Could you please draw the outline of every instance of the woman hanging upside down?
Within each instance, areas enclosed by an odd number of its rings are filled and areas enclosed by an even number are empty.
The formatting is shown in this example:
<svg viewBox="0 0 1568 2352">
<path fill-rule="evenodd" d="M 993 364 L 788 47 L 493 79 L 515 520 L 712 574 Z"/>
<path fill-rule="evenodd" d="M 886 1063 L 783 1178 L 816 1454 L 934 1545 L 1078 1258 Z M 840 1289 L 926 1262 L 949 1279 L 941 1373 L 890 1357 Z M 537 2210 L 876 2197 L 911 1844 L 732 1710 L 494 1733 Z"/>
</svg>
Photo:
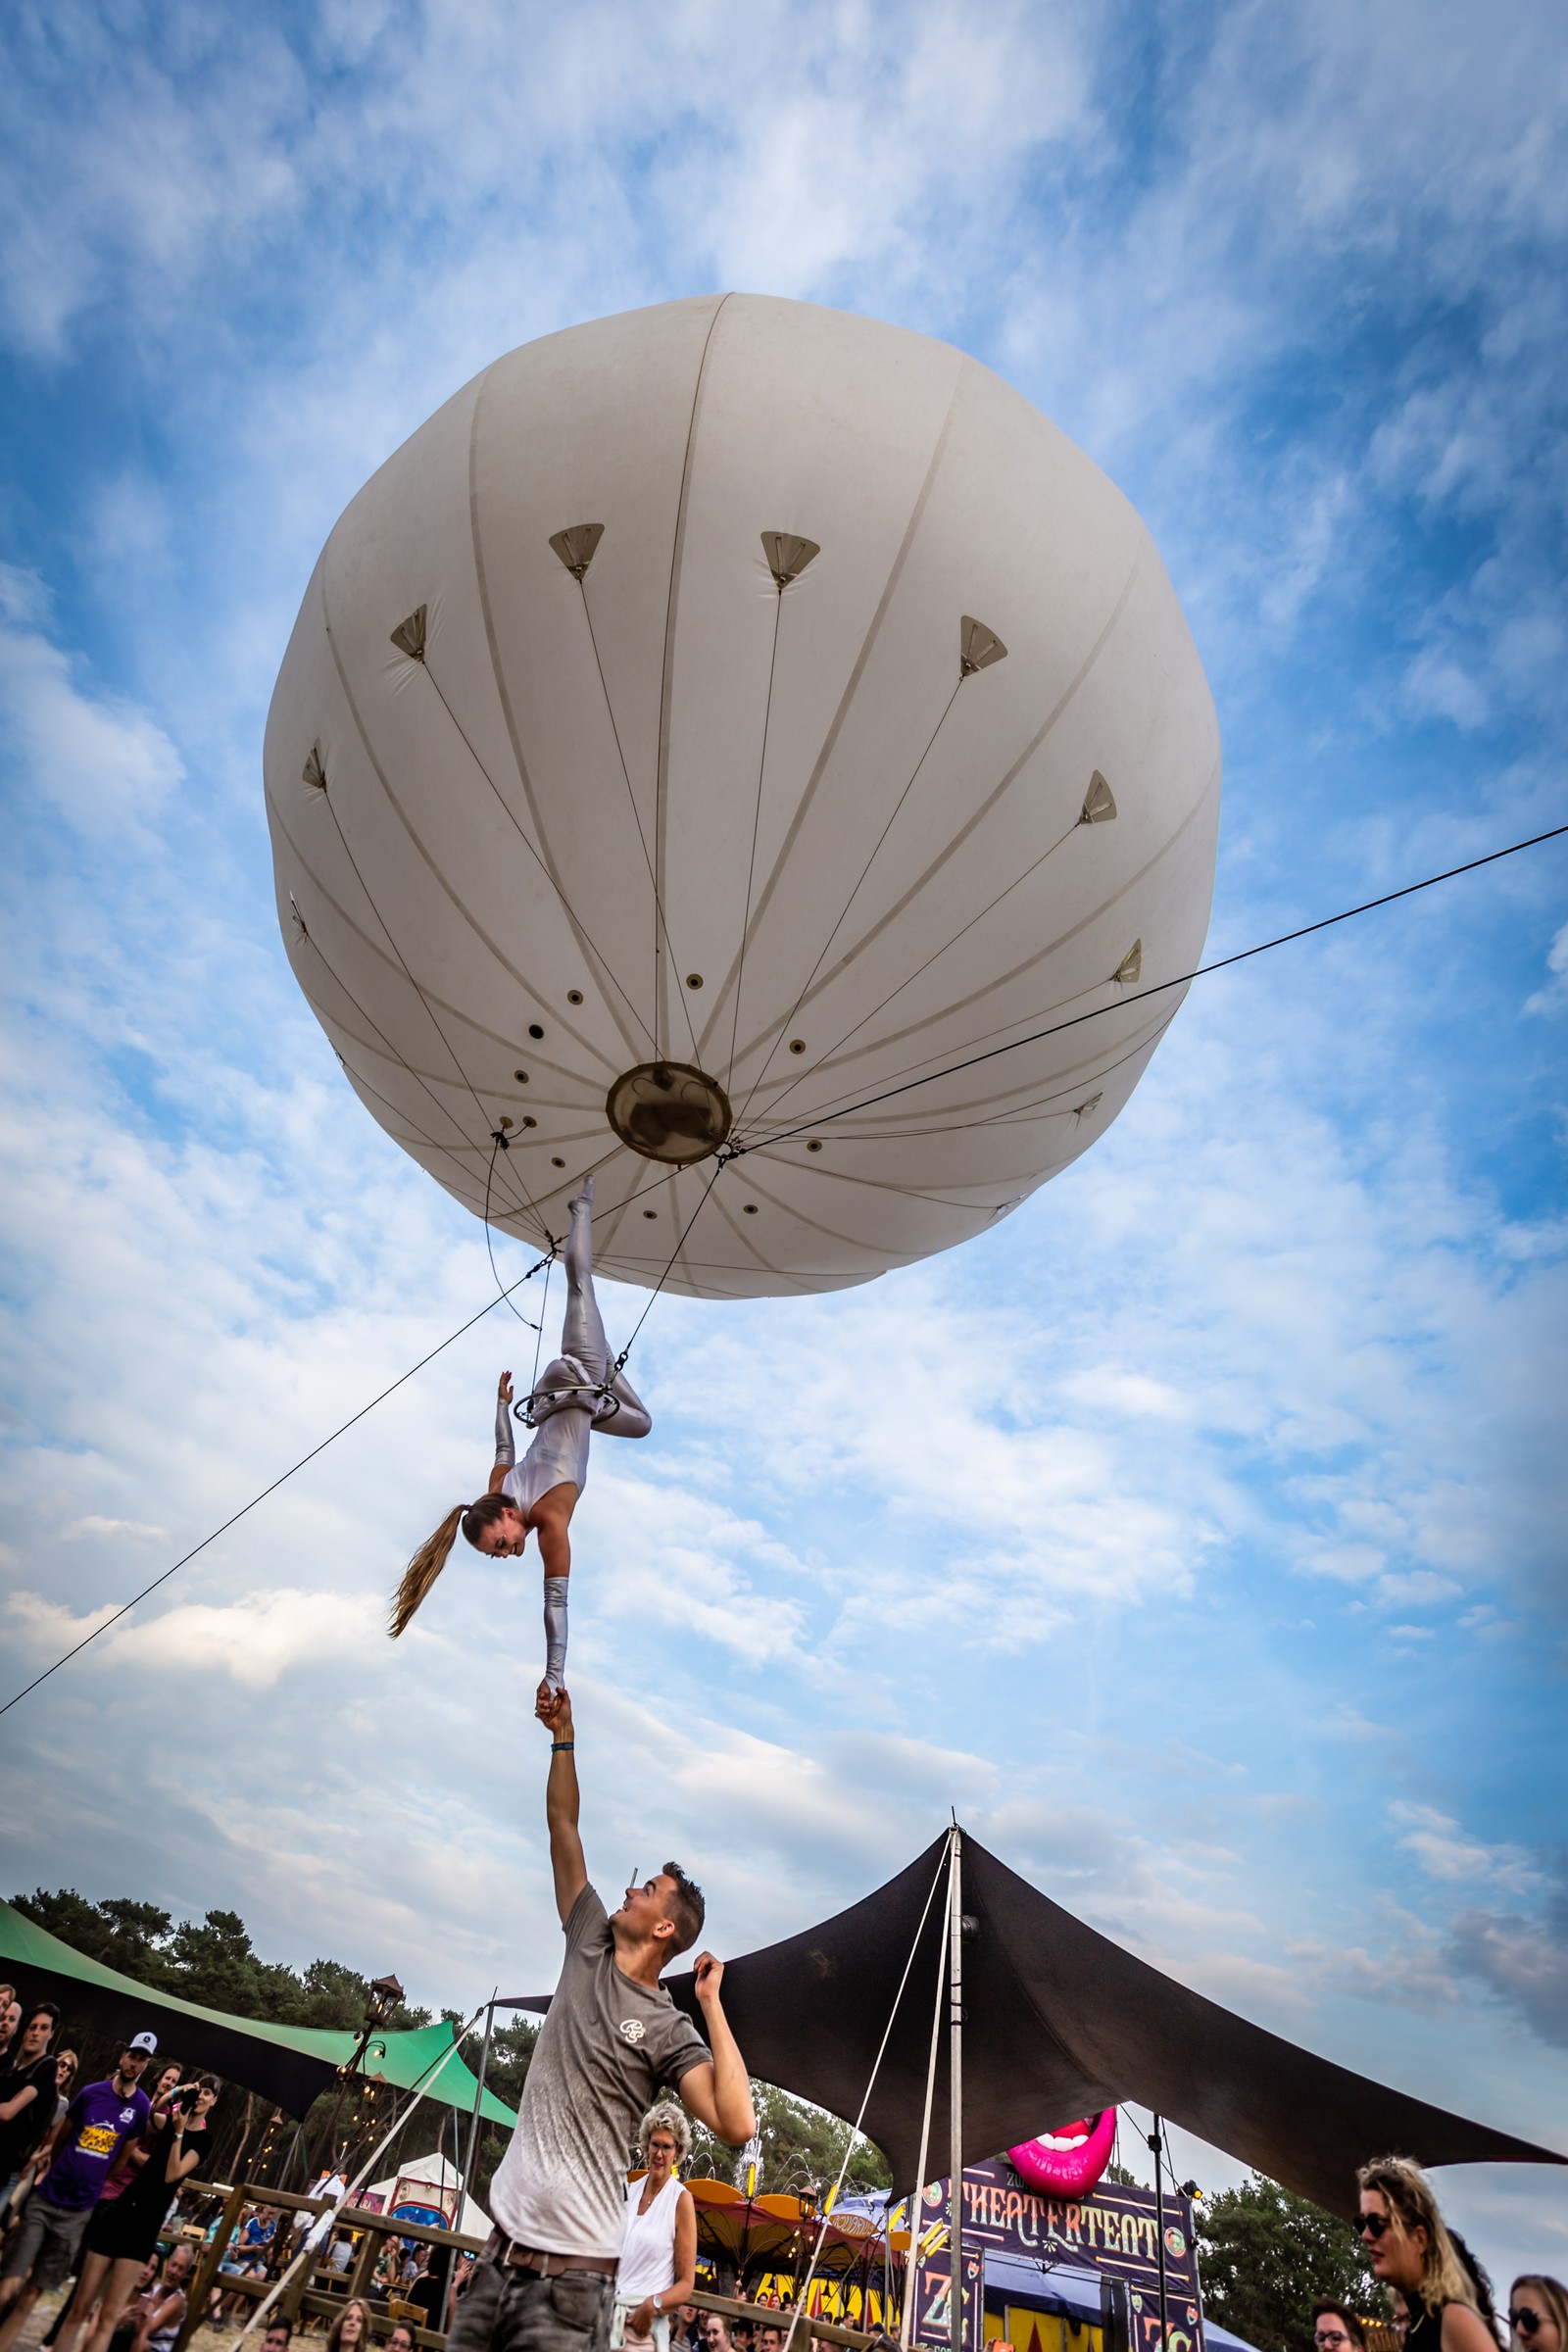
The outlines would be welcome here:
<svg viewBox="0 0 1568 2352">
<path fill-rule="evenodd" d="M 470 1504 L 457 1506 L 410 1560 L 395 1597 L 388 1628 L 394 1639 L 405 1630 L 447 1561 L 459 1528 L 472 1546 L 490 1558 L 522 1554 L 529 1530 L 537 1533 L 544 1575 L 544 1611 L 547 1650 L 545 1683 L 553 1692 L 564 1687 L 570 1559 L 569 1523 L 587 1478 L 590 1438 L 596 1428 L 615 1437 L 642 1438 L 650 1432 L 651 1417 L 622 1373 L 613 1367 L 594 1292 L 592 1269 L 593 1179 L 590 1174 L 569 1205 L 570 1225 L 564 1254 L 568 1294 L 563 1332 L 563 1353 L 548 1365 L 529 1400 L 536 1433 L 520 1464 L 515 1462 L 511 1414 L 511 1375 L 503 1371 L 498 1386 L 495 1462 L 486 1494 Z"/>
</svg>

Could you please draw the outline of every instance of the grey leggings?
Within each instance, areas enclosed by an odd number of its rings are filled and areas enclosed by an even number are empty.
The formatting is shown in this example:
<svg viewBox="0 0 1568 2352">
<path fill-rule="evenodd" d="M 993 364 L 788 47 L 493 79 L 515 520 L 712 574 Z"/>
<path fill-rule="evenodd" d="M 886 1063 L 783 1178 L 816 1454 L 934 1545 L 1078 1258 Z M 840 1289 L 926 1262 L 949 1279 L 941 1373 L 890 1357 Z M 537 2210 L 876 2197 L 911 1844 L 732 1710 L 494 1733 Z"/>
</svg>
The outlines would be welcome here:
<svg viewBox="0 0 1568 2352">
<path fill-rule="evenodd" d="M 590 1380 L 601 1385 L 607 1378 L 612 1360 L 593 1284 L 592 1205 L 581 1199 L 574 1203 L 564 1251 L 567 1297 L 562 1339 L 562 1354 L 573 1356 L 582 1364 Z"/>
<path fill-rule="evenodd" d="M 567 1300 L 562 1338 L 562 1353 L 579 1361 L 592 1384 L 610 1386 L 618 1409 L 603 1418 L 596 1418 L 595 1427 L 604 1434 L 636 1438 L 650 1433 L 651 1417 L 622 1371 L 612 1374 L 612 1360 L 593 1286 L 592 1201 L 580 1199 L 573 1203 L 568 1236 L 564 1255 L 567 1284 Z M 556 1368 L 551 1366 L 540 1386 L 546 1386 Z"/>
</svg>

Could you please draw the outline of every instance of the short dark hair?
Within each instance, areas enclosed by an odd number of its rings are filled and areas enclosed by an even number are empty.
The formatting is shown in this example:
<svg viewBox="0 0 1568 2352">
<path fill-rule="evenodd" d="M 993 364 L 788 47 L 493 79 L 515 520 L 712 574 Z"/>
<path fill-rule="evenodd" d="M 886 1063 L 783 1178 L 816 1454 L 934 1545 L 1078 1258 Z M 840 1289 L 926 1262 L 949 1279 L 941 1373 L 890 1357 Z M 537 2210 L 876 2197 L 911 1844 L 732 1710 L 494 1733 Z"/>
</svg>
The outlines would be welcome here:
<svg viewBox="0 0 1568 2352">
<path fill-rule="evenodd" d="M 675 1935 L 668 1947 L 672 1956 L 690 1947 L 702 1933 L 706 1918 L 706 1903 L 700 1887 L 690 1880 L 678 1862 L 666 1861 L 661 1874 L 674 1883 L 665 1899 L 665 1915 L 674 1923 Z"/>
<path fill-rule="evenodd" d="M 61 2023 L 62 2013 L 58 2005 L 48 1998 L 34 2000 L 24 2008 L 20 2031 L 24 2034 L 34 2019 L 42 2014 L 50 2018 L 53 2028 L 58 2029 Z"/>
<path fill-rule="evenodd" d="M 1334 2314 L 1342 2320 L 1352 2344 L 1364 2352 L 1366 2340 L 1362 2324 L 1357 2315 L 1345 2303 L 1331 2298 L 1321 2298 L 1312 2305 L 1311 2318 L 1314 2324 L 1322 2316 Z"/>
<path fill-rule="evenodd" d="M 291 2338 L 293 2330 L 293 2322 L 285 2316 L 270 2316 L 264 2330 L 264 2336 L 281 2331 L 286 2341 Z"/>
</svg>

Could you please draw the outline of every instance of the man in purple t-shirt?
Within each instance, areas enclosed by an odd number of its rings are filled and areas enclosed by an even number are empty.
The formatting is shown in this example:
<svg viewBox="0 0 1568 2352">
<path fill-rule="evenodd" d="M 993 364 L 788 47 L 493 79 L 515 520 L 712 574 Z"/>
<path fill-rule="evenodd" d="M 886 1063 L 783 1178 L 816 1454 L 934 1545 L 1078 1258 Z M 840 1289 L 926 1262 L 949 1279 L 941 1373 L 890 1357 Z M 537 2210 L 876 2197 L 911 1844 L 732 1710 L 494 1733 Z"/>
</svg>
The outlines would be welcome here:
<svg viewBox="0 0 1568 2352">
<path fill-rule="evenodd" d="M 0 2284 L 0 2352 L 8 2352 L 39 2292 L 61 2284 L 75 2266 L 82 2235 L 111 2166 L 126 2141 L 140 2134 L 151 2107 L 138 2082 L 157 2046 L 153 2034 L 142 2031 L 127 2042 L 110 2079 L 84 2086 L 49 2133 L 33 2161 L 39 2178 L 6 2258 Z"/>
</svg>

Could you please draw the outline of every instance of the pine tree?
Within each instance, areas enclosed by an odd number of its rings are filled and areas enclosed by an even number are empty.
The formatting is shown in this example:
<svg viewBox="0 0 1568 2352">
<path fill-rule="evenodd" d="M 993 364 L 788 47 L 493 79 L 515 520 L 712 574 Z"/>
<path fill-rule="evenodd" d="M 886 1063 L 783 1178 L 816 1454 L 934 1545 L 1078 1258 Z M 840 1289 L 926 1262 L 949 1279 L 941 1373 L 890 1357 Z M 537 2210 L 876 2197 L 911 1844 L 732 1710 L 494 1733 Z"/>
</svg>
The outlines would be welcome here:
<svg viewBox="0 0 1568 2352">
<path fill-rule="evenodd" d="M 1255 2173 L 1244 2186 L 1219 2192 L 1196 2208 L 1195 2221 L 1205 2315 L 1265 2352 L 1312 2352 L 1312 2302 L 1329 2296 L 1363 2314 L 1384 2314 L 1384 2294 L 1366 2267 L 1361 2241 L 1347 2224 L 1314 2204 Z"/>
</svg>

